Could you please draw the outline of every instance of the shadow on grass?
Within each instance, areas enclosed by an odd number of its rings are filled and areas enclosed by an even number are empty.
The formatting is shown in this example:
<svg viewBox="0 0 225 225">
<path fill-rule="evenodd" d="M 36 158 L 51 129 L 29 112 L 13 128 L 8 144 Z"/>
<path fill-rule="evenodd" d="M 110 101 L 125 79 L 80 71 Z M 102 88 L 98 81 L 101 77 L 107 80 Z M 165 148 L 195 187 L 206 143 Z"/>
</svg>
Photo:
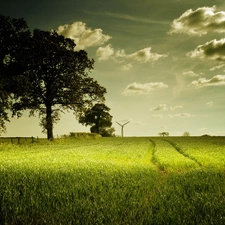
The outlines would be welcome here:
<svg viewBox="0 0 225 225">
<path fill-rule="evenodd" d="M 93 170 L 85 168 L 66 170 L 68 169 L 49 170 L 45 169 L 32 171 L 33 170 L 14 170 L 9 168 L 7 169 L 2 169 L 0 175 L 0 212 L 1 224 L 8 224 L 12 225 L 24 224 L 29 225 L 40 224 L 105 224 L 109 225 L 122 224 L 211 224 L 225 224 L 225 176 L 223 171 L 207 170 L 196 170 L 186 173 L 170 173 L 163 175 L 155 171 L 148 170 L 144 168 L 125 170 L 114 168 L 114 170 L 106 168 L 100 168 Z"/>
</svg>

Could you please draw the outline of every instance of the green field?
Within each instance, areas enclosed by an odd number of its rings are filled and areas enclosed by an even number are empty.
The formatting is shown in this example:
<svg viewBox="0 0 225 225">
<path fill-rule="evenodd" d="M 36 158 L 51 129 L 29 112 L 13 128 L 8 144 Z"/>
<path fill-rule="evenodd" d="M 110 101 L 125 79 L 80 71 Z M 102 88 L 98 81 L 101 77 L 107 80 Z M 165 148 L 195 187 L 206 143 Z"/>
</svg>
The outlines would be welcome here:
<svg viewBox="0 0 225 225">
<path fill-rule="evenodd" d="M 57 139 L 53 142 L 42 141 L 31 143 L 14 144 L 8 143 L 0 143 L 0 225 L 38 225 L 47 224 L 51 225 L 88 224 L 94 225 L 99 224 L 113 225 L 166 224 L 176 225 L 187 224 L 217 224 L 225 224 L 225 137 L 145 137 L 137 138 L 78 138 Z"/>
</svg>

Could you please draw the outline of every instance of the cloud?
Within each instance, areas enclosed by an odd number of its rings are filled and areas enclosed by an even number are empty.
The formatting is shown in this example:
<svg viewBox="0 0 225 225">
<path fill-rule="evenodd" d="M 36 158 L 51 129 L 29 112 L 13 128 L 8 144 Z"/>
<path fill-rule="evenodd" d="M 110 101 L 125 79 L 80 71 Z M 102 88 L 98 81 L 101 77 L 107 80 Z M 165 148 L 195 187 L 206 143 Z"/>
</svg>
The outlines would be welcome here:
<svg viewBox="0 0 225 225">
<path fill-rule="evenodd" d="M 183 106 L 179 106 L 169 107 L 165 104 L 161 104 L 159 105 L 154 108 L 150 108 L 150 110 L 155 111 L 170 111 L 180 108 L 184 107 Z"/>
<path fill-rule="evenodd" d="M 122 13 L 124 14 L 117 13 L 105 12 L 107 11 L 102 12 L 98 11 L 99 12 L 87 11 L 85 10 L 86 13 L 93 15 L 98 15 L 96 16 L 103 15 L 104 17 L 106 16 L 118 19 L 122 19 L 125 20 L 139 23 L 154 24 L 161 24 L 161 25 L 165 24 L 166 25 L 170 23 L 167 21 L 158 20 L 154 20 L 143 18 L 139 17 L 141 16 L 136 17 L 126 14 Z"/>
<path fill-rule="evenodd" d="M 154 108 L 149 110 L 158 111 L 165 110 L 166 112 L 167 108 L 166 104 L 161 104 L 157 106 Z"/>
<path fill-rule="evenodd" d="M 103 34 L 103 33 L 102 29 L 96 29 L 92 30 L 91 28 L 88 28 L 84 22 L 78 21 L 79 22 L 75 22 L 72 24 L 71 25 L 67 24 L 59 26 L 57 30 L 57 33 L 66 37 L 74 40 L 76 44 L 76 49 L 84 49 L 88 47 L 95 46 L 99 46 L 103 44 L 112 38 L 108 35 Z"/>
<path fill-rule="evenodd" d="M 222 68 L 225 66 L 225 64 L 220 64 L 220 65 L 212 67 L 211 69 L 210 67 L 210 71 L 214 71 Z"/>
<path fill-rule="evenodd" d="M 152 91 L 156 90 L 157 89 L 168 88 L 168 85 L 163 83 L 164 82 L 157 82 L 145 83 L 143 84 L 134 82 L 134 83 L 129 84 L 126 88 L 123 93 L 125 96 L 140 95 L 144 95 L 148 94 Z"/>
<path fill-rule="evenodd" d="M 192 58 L 196 58 L 197 57 L 203 59 L 209 59 L 216 60 L 225 61 L 225 38 L 218 40 L 215 39 L 202 45 L 197 46 L 197 48 L 189 53 L 186 55 Z"/>
<path fill-rule="evenodd" d="M 210 107 L 211 106 L 213 106 L 213 102 L 207 102 L 206 105 Z"/>
<path fill-rule="evenodd" d="M 196 77 L 200 75 L 192 71 L 185 71 L 187 72 L 184 72 L 181 74 L 185 76 Z"/>
<path fill-rule="evenodd" d="M 114 49 L 112 48 L 110 44 L 105 47 L 99 47 L 96 52 L 97 56 L 99 60 L 100 61 L 109 59 L 114 53 Z"/>
<path fill-rule="evenodd" d="M 101 14 L 102 15 L 111 17 L 119 19 L 121 19 L 125 20 L 130 21 L 141 23 L 154 24 L 168 24 L 168 22 L 166 21 L 152 20 L 144 18 L 131 16 L 126 14 L 113 13 L 107 12 L 101 12 L 103 13 L 98 13 L 97 15 Z"/>
<path fill-rule="evenodd" d="M 178 18 L 174 20 L 171 26 L 171 28 L 169 32 L 171 34 L 177 33 L 181 33 L 191 35 L 196 35 L 201 36 L 206 34 L 211 31 L 219 33 L 221 33 L 225 32 L 225 13 L 224 11 L 216 12 L 216 7 L 214 6 L 212 7 L 203 7 L 199 8 L 194 11 L 191 9 L 188 10 L 184 13 Z"/>
<path fill-rule="evenodd" d="M 149 62 L 153 62 L 159 60 L 161 58 L 166 57 L 169 55 L 167 54 L 162 54 L 152 53 L 151 51 L 151 47 L 147 47 L 147 48 L 142 49 L 129 55 L 126 55 L 126 58 L 129 58 L 137 61 L 143 63 Z"/>
<path fill-rule="evenodd" d="M 168 57 L 168 54 L 160 54 L 152 52 L 151 51 L 151 47 L 147 47 L 130 54 L 126 54 L 125 50 L 123 49 L 119 49 L 115 51 L 110 44 L 111 54 L 112 52 L 114 53 L 110 55 L 114 60 L 115 61 L 121 63 L 120 58 L 122 61 L 122 62 L 127 59 L 131 59 L 137 61 L 141 63 L 145 63 L 158 61 L 161 58 Z M 96 53 L 99 58 L 98 52 L 100 48 L 102 50 L 105 49 L 106 49 L 106 47 L 100 47 L 97 51 Z M 105 60 L 111 58 L 109 57 L 107 58 L 105 58 Z"/>
<path fill-rule="evenodd" d="M 180 113 L 182 114 L 177 114 L 169 115 L 170 118 L 185 118 L 190 117 L 194 117 L 196 116 L 189 113 Z"/>
<path fill-rule="evenodd" d="M 128 71 L 132 68 L 132 64 L 131 63 L 127 63 L 129 64 L 122 65 L 121 69 L 124 71 Z"/>
<path fill-rule="evenodd" d="M 217 75 L 215 76 L 210 79 L 202 78 L 200 78 L 197 80 L 192 81 L 191 84 L 188 85 L 189 87 L 200 88 L 208 86 L 221 86 L 225 85 L 225 75 Z"/>
<path fill-rule="evenodd" d="M 115 57 L 126 57 L 126 54 L 124 49 L 118 49 L 115 54 Z"/>
</svg>

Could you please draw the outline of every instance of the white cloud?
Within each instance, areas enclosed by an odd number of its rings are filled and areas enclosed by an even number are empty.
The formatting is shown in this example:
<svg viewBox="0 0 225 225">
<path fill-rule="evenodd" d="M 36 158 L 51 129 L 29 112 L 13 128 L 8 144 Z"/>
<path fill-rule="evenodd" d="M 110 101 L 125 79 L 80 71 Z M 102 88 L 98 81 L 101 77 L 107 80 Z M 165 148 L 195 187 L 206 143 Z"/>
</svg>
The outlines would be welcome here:
<svg viewBox="0 0 225 225">
<path fill-rule="evenodd" d="M 150 110 L 155 111 L 170 111 L 180 108 L 184 107 L 183 106 L 179 106 L 169 107 L 165 104 L 161 104 L 159 105 L 154 108 L 150 108 Z"/>
<path fill-rule="evenodd" d="M 200 88 L 208 86 L 220 86 L 225 85 L 225 75 L 217 75 L 211 78 L 212 79 L 200 78 L 197 80 L 192 81 L 191 84 L 188 85 L 189 87 Z"/>
<path fill-rule="evenodd" d="M 154 108 L 150 108 L 150 110 L 157 111 L 165 110 L 166 111 L 168 109 L 166 105 L 167 104 L 161 104 L 159 105 Z"/>
<path fill-rule="evenodd" d="M 181 114 L 177 114 L 169 115 L 170 118 L 185 118 L 190 117 L 194 117 L 196 116 L 189 113 L 179 113 Z"/>
<path fill-rule="evenodd" d="M 105 47 L 99 47 L 96 52 L 97 56 L 100 61 L 109 59 L 114 53 L 114 49 L 112 48 L 110 44 Z"/>
<path fill-rule="evenodd" d="M 200 75 L 192 71 L 186 71 L 181 74 L 185 76 L 196 77 Z"/>
<path fill-rule="evenodd" d="M 126 14 L 113 13 L 107 12 L 103 12 L 99 13 L 99 11 L 97 15 L 101 14 L 102 15 L 112 17 L 114 18 L 126 20 L 140 23 L 155 24 L 166 24 L 167 26 L 168 22 L 168 21 L 151 20 L 149 19 L 138 17 L 136 17 Z M 94 14 L 93 12 L 89 12 L 87 13 Z"/>
<path fill-rule="evenodd" d="M 122 65 L 121 69 L 124 71 L 128 71 L 132 68 L 132 64 L 131 63 L 127 63 L 129 64 Z"/>
<path fill-rule="evenodd" d="M 192 57 L 190 58 L 195 58 L 197 57 L 203 59 L 209 59 L 216 60 L 225 61 L 225 38 L 218 40 L 215 39 L 206 43 L 202 45 L 200 45 L 194 50 L 188 53 L 187 56 Z"/>
<path fill-rule="evenodd" d="M 220 64 L 220 65 L 212 67 L 211 69 L 210 67 L 210 71 L 214 71 L 222 68 L 225 66 L 225 64 Z"/>
<path fill-rule="evenodd" d="M 213 102 L 207 102 L 206 105 L 209 106 L 213 106 Z"/>
<path fill-rule="evenodd" d="M 115 61 L 119 63 L 124 62 L 124 60 L 129 59 L 131 59 L 137 61 L 141 63 L 145 63 L 158 61 L 161 58 L 168 57 L 168 54 L 160 54 L 151 52 L 151 47 L 148 47 L 140 50 L 136 52 L 130 54 L 126 54 L 125 50 L 123 49 L 119 49 L 115 51 L 110 45 L 111 52 L 114 52 L 110 56 L 112 56 L 114 60 Z M 119 59 L 122 59 L 122 61 L 119 61 Z M 99 57 L 98 55 L 98 51 L 97 54 L 98 58 Z M 103 48 L 102 48 L 100 49 L 105 49 Z M 108 58 L 105 59 L 109 59 L 109 57 Z M 128 62 L 127 66 L 129 64 Z"/>
<path fill-rule="evenodd" d="M 148 94 L 152 91 L 153 91 L 157 89 L 168 88 L 168 85 L 163 83 L 164 82 L 157 82 L 145 83 L 143 84 L 134 82 L 134 83 L 129 84 L 124 91 L 123 94 L 127 96 L 138 95 L 144 95 Z"/>
<path fill-rule="evenodd" d="M 126 54 L 124 49 L 118 49 L 115 54 L 115 57 L 126 57 Z"/>
<path fill-rule="evenodd" d="M 177 33 L 182 33 L 190 35 L 197 35 L 199 36 L 204 35 L 211 31 L 219 33 L 224 33 L 225 31 L 225 13 L 224 11 L 216 12 L 216 7 L 214 6 L 212 7 L 203 7 L 199 8 L 194 11 L 191 9 L 188 10 L 184 13 L 178 18 L 174 20 L 171 26 L 171 28 L 169 32 L 170 34 Z"/>
<path fill-rule="evenodd" d="M 68 38 L 70 38 L 74 40 L 76 44 L 76 49 L 84 49 L 88 47 L 95 46 L 99 46 L 103 44 L 108 41 L 111 37 L 108 35 L 103 34 L 103 33 L 102 29 L 96 29 L 92 30 L 91 28 L 88 28 L 84 22 L 78 21 L 79 22 L 75 22 L 72 24 L 71 25 L 67 24 L 59 26 L 57 30 L 57 33 L 62 35 Z"/>
<path fill-rule="evenodd" d="M 151 52 L 151 47 L 147 47 L 147 48 L 142 49 L 138 51 L 128 55 L 126 55 L 126 58 L 129 58 L 137 61 L 143 63 L 149 62 L 153 62 L 159 60 L 161 58 L 166 57 L 169 55 L 167 54 L 160 54 Z"/>
</svg>

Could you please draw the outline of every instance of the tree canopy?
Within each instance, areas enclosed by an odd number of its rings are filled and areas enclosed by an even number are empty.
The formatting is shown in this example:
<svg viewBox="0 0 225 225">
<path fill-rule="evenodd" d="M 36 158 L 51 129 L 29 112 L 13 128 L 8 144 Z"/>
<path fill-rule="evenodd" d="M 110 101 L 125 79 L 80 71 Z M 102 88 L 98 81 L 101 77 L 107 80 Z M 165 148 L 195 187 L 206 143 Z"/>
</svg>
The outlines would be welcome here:
<svg viewBox="0 0 225 225">
<path fill-rule="evenodd" d="M 80 116 L 79 121 L 82 124 L 86 126 L 91 126 L 90 131 L 93 133 L 97 133 L 102 135 L 103 136 L 112 136 L 115 131 L 116 130 L 112 127 L 112 116 L 109 114 L 110 108 L 105 105 L 106 104 L 100 103 L 98 103 L 93 106 L 93 107 L 85 111 L 84 114 Z"/>
<path fill-rule="evenodd" d="M 166 137 L 164 136 L 169 136 L 169 132 L 162 132 L 158 134 L 160 135 L 158 136 Z"/>
<path fill-rule="evenodd" d="M 190 137 L 190 133 L 187 131 L 185 131 L 182 136 L 188 137 L 189 135 Z"/>
<path fill-rule="evenodd" d="M 14 115 L 20 116 L 24 110 L 30 110 L 30 115 L 38 114 L 40 118 L 40 124 L 47 133 L 47 139 L 53 140 L 53 124 L 60 119 L 60 112 L 64 110 L 72 110 L 76 116 L 77 116 L 97 102 L 102 102 L 105 100 L 104 96 L 106 89 L 98 84 L 99 83 L 88 75 L 93 68 L 94 60 L 88 58 L 86 50 L 74 51 L 75 45 L 73 40 L 60 35 L 56 31 L 49 32 L 36 29 L 26 38 L 26 42 L 22 43 L 23 49 L 19 48 L 19 56 L 14 67 L 15 73 L 9 70 L 5 79 L 8 84 L 7 93 L 10 93 L 13 98 L 12 110 Z M 14 56 L 10 54 L 9 58 L 12 62 Z M 20 40 L 15 39 L 15 43 Z M 13 67 L 9 63 L 9 68 Z"/>
<path fill-rule="evenodd" d="M 15 85 L 15 75 L 20 73 L 23 70 L 19 62 L 22 56 L 21 53 L 25 44 L 27 40 L 30 36 L 30 32 L 27 25 L 26 21 L 23 19 L 13 19 L 9 17 L 0 14 L 0 133 L 6 131 L 5 122 L 10 120 L 9 119 L 8 113 L 12 104 L 12 97 L 11 93 L 17 89 L 20 89 L 19 85 Z M 16 95 L 13 96 L 16 97 Z"/>
</svg>

